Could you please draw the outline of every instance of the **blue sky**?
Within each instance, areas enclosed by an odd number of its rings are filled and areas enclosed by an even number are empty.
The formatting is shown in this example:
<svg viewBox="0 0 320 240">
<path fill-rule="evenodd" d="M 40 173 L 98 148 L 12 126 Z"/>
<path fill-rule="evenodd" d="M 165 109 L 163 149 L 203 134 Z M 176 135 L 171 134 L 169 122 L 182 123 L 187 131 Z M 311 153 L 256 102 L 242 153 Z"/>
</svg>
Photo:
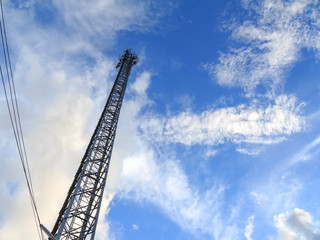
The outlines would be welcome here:
<svg viewBox="0 0 320 240">
<path fill-rule="evenodd" d="M 51 229 L 106 100 L 117 73 L 116 63 L 123 50 L 129 47 L 139 55 L 140 61 L 132 70 L 120 118 L 96 240 L 152 239 L 281 240 L 320 240 L 319 182 L 320 130 L 319 124 L 320 76 L 319 64 L 320 50 L 320 5 L 316 0 L 204 1 L 115 1 L 111 0 L 79 1 L 72 0 L 28 1 L 4 1 L 9 44 L 33 181 L 41 219 L 44 225 Z M 10 126 L 2 90 L 0 97 L 1 110 L 0 117 L 0 240 L 36 239 L 36 229 L 32 220 L 32 213 Z"/>
</svg>

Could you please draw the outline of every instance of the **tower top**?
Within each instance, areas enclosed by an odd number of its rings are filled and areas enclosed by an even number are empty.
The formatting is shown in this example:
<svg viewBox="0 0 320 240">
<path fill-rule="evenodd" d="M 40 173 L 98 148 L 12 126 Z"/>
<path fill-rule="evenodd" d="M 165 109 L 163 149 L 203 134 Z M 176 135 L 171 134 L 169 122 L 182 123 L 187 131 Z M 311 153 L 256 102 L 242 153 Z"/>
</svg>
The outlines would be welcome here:
<svg viewBox="0 0 320 240">
<path fill-rule="evenodd" d="M 134 53 L 131 52 L 131 49 L 127 49 L 123 51 L 123 54 L 120 58 L 119 56 L 119 61 L 117 65 L 116 64 L 116 68 L 120 67 L 123 61 L 127 59 L 133 60 L 132 61 L 132 65 L 138 64 L 139 60 L 138 56 Z"/>
</svg>

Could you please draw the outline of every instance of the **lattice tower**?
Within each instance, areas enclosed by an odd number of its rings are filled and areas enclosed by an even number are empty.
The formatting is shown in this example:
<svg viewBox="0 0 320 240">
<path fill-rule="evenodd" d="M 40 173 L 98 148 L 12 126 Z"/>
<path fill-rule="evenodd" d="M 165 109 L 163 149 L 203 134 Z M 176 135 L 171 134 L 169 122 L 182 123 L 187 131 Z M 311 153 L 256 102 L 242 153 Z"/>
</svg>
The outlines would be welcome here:
<svg viewBox="0 0 320 240">
<path fill-rule="evenodd" d="M 124 52 L 117 65 L 117 68 L 120 68 L 112 89 L 99 121 L 80 164 L 61 210 L 54 226 L 52 233 L 57 240 L 93 240 L 95 235 L 96 228 L 108 172 L 120 111 L 127 83 L 132 66 L 138 62 L 138 57 L 127 48 Z"/>
</svg>

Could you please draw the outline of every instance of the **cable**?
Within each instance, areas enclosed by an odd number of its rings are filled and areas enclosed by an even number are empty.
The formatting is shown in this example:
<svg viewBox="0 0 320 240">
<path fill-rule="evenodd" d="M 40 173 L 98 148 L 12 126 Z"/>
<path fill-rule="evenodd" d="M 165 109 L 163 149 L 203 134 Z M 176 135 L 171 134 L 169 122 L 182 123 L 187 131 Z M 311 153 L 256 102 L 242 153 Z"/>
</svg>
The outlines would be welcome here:
<svg viewBox="0 0 320 240">
<path fill-rule="evenodd" d="M 4 17 L 2 4 L 2 0 L 0 1 L 1 7 L 1 11 L 3 27 L 4 31 L 5 43 L 6 47 L 4 47 L 3 35 L 2 34 L 2 28 L 1 30 L 1 34 L 3 46 L 5 56 L 5 63 L 7 72 L 8 74 L 8 65 L 9 63 L 10 74 L 11 75 L 7 74 L 9 85 L 11 88 L 10 82 L 10 78 L 11 76 L 11 80 L 13 92 L 14 96 L 15 104 L 12 102 L 13 109 L 16 108 L 16 115 L 14 110 L 15 122 L 17 117 L 20 131 L 18 132 L 17 133 L 19 141 L 21 136 L 22 147 L 24 152 L 24 156 L 26 157 L 26 161 L 29 179 L 31 179 L 31 175 L 28 162 L 26 150 L 24 142 L 24 139 L 22 130 L 20 117 L 18 103 L 16 95 L 14 80 L 12 72 L 11 62 L 7 40 Z M 32 192 L 33 196 L 34 195 L 33 190 L 32 181 L 30 181 Z M 10 92 L 12 98 L 12 92 L 10 87 Z M 6 59 L 8 59 L 8 63 L 7 65 L 7 61 Z M 20 148 L 21 150 L 21 145 Z"/>
<path fill-rule="evenodd" d="M 13 131 L 23 170 L 28 189 L 32 209 L 34 218 L 36 225 L 38 234 L 40 239 L 44 239 L 41 227 L 40 226 L 41 223 L 38 211 L 34 194 L 31 176 L 24 139 L 23 134 L 17 98 L 12 70 L 7 38 L 3 10 L 2 0 L 0 0 L 1 16 L 0 25 L 1 37 L 7 77 L 10 96 L 6 87 L 5 80 L 2 69 L 0 64 L 0 72 L 8 110 Z"/>
</svg>

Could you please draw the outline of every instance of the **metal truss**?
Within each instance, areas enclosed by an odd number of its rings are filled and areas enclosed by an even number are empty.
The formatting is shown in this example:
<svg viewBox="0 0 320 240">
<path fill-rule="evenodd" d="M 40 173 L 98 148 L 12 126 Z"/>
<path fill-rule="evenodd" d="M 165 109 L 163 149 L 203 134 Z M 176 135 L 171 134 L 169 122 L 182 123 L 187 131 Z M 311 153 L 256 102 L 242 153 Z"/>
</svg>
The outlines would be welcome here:
<svg viewBox="0 0 320 240">
<path fill-rule="evenodd" d="M 120 67 L 119 71 L 112 89 L 102 114 L 82 160 L 67 195 L 52 232 L 57 240 L 93 240 L 95 235 L 96 228 L 104 190 L 114 142 L 119 115 L 129 76 L 132 66 L 138 62 L 138 57 L 127 49 L 119 60 L 117 67 Z"/>
</svg>

